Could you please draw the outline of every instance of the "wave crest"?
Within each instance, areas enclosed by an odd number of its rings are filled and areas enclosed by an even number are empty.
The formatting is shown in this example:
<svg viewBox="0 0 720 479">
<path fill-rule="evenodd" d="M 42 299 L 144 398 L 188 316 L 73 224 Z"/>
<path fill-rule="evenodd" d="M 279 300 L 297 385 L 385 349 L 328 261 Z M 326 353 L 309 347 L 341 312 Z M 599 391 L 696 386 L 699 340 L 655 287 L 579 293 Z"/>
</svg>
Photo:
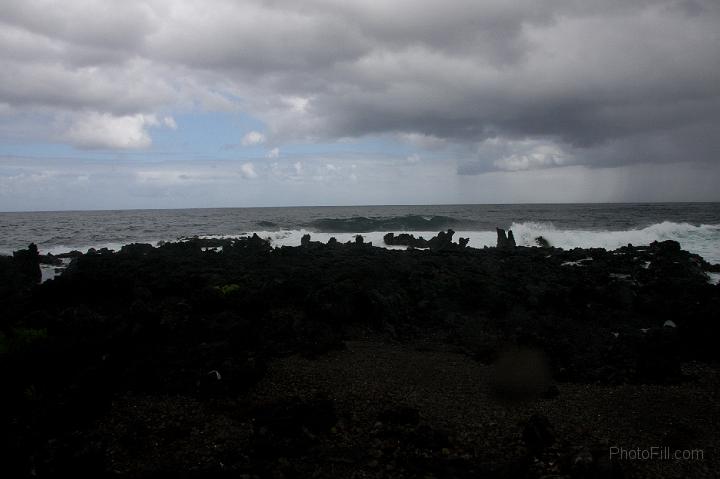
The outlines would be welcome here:
<svg viewBox="0 0 720 479">
<path fill-rule="evenodd" d="M 715 263 L 720 262 L 720 225 L 680 223 L 666 221 L 641 228 L 615 231 L 607 230 L 590 230 L 558 229 L 551 223 L 541 223 L 533 222 L 513 223 L 510 228 L 513 232 L 517 243 L 524 246 L 535 246 L 535 238 L 542 235 L 551 245 L 565 249 L 599 247 L 611 250 L 624 246 L 630 243 L 634 245 L 646 245 L 656 241 L 673 240 L 678 242 L 683 249 L 700 255 L 708 261 Z"/>
</svg>

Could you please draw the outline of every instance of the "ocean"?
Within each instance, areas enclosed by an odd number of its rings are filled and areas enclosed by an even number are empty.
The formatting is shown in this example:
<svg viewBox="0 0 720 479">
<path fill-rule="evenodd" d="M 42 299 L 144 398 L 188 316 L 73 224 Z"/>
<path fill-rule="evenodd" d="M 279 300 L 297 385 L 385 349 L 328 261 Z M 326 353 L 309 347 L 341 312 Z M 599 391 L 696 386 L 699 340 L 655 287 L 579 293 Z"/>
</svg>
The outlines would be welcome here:
<svg viewBox="0 0 720 479">
<path fill-rule="evenodd" d="M 627 244 L 642 245 L 657 240 L 676 240 L 688 251 L 699 254 L 709 262 L 720 263 L 720 203 L 655 203 L 651 204 L 546 204 L 303 207 L 91 211 L 35 212 L 0 213 L 0 254 L 9 254 L 34 242 L 44 254 L 105 247 L 115 249 L 132 242 L 154 243 L 193 237 L 235 237 L 256 233 L 278 246 L 299 244 L 303 234 L 310 233 L 313 240 L 326 241 L 333 235 L 340 241 L 349 241 L 358 233 L 375 245 L 384 246 L 382 236 L 388 232 L 407 232 L 429 238 L 442 229 L 452 228 L 458 237 L 469 237 L 471 247 L 495 246 L 497 227 L 512 230 L 519 245 L 533 246 L 536 236 L 543 236 L 554 246 L 563 248 L 594 247 L 614 249 Z"/>
</svg>

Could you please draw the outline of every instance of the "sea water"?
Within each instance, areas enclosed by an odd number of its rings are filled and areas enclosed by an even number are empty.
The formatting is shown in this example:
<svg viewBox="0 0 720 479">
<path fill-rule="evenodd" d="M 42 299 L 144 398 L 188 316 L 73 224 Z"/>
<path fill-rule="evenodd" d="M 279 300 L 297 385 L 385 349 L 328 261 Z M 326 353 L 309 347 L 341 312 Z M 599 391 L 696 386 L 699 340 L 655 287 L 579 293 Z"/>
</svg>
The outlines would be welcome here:
<svg viewBox="0 0 720 479">
<path fill-rule="evenodd" d="M 0 254 L 7 254 L 35 242 L 43 254 L 105 247 L 116 249 L 133 242 L 155 243 L 193 237 L 237 237 L 256 233 L 271 240 L 273 246 L 298 245 L 302 236 L 308 232 L 314 240 L 323 241 L 333 237 L 342 242 L 352 240 L 358 233 L 377 246 L 384 246 L 382 238 L 386 232 L 406 232 L 429 238 L 441 230 L 452 228 L 458 237 L 469 237 L 471 247 L 494 246 L 496 241 L 495 227 L 513 230 L 518 245 L 534 246 L 536 237 L 543 236 L 551 245 L 563 248 L 594 247 L 614 249 L 627 244 L 642 245 L 667 239 L 678 241 L 684 249 L 700 255 L 709 262 L 720 263 L 720 203 L 655 203 L 651 204 L 560 204 L 371 206 L 239 208 L 152 210 L 84 211 L 0 213 Z"/>
</svg>

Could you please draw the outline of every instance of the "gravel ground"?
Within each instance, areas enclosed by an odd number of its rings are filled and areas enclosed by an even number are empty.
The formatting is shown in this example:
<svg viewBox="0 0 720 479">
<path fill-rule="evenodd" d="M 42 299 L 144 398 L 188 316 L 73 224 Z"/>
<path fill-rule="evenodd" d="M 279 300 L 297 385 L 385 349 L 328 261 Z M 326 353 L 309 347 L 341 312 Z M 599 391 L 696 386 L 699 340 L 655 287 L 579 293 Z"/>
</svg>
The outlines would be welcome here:
<svg viewBox="0 0 720 479">
<path fill-rule="evenodd" d="M 696 380 L 676 385 L 604 385 L 560 384 L 557 398 L 513 402 L 499 401 L 493 393 L 493 367 L 480 364 L 465 355 L 450 351 L 434 351 L 412 345 L 370 341 L 347 342 L 347 349 L 316 359 L 291 357 L 275 361 L 255 392 L 256 400 L 264 401 L 279 397 L 296 395 L 302 398 L 324 396 L 334 400 L 340 411 L 351 411 L 356 424 L 370 424 L 387 405 L 406 405 L 417 409 L 422 419 L 434 427 L 449 431 L 457 441 L 489 463 L 501 463 L 508 453 L 522 447 L 520 423 L 534 413 L 545 414 L 555 429 L 560 447 L 607 449 L 608 457 L 611 445 L 628 449 L 670 446 L 682 449 L 703 449 L 705 459 L 693 461 L 658 460 L 623 460 L 622 468 L 629 477 L 716 477 L 720 467 L 717 456 L 720 412 L 717 365 L 687 364 L 683 369 Z"/>
<path fill-rule="evenodd" d="M 429 465 L 442 468 L 456 460 L 492 471 L 503 471 L 518 458 L 529 457 L 522 426 L 534 413 L 547 417 L 554 431 L 556 442 L 535 455 L 531 477 L 575 478 L 557 473 L 563 458 L 575 460 L 588 450 L 597 460 L 609 457 L 611 446 L 631 449 L 664 446 L 680 449 L 703 449 L 704 460 L 619 460 L 623 475 L 582 475 L 586 477 L 664 478 L 718 478 L 718 420 L 720 413 L 717 365 L 694 363 L 684 365 L 684 374 L 694 379 L 675 385 L 597 385 L 560 383 L 556 397 L 508 401 L 497 398 L 494 367 L 482 364 L 452 349 L 433 349 L 424 344 L 397 343 L 384 340 L 349 341 L 346 348 L 314 359 L 292 356 L 272 361 L 264 378 L 253 390 L 239 396 L 207 399 L 183 396 L 129 395 L 118 397 L 97 430 L 98 438 L 111 438 L 107 448 L 112 470 L 121 477 L 146 477 L 176 469 L 201 475 L 226 471 L 233 477 L 240 471 L 267 471 L 267 477 L 479 477 L 466 475 L 407 473 L 407 463 L 425 459 Z M 290 399 L 308 405 L 319 399 L 331 400 L 337 414 L 329 433 L 317 436 L 303 429 L 295 444 L 312 444 L 306 451 L 296 454 L 258 452 L 258 409 Z M 420 425 L 428 425 L 426 433 L 442 438 L 413 452 L 421 427 L 382 424 L 383 412 L 404 407 L 417 412 Z M 516 477 L 505 471 L 500 477 Z"/>
</svg>

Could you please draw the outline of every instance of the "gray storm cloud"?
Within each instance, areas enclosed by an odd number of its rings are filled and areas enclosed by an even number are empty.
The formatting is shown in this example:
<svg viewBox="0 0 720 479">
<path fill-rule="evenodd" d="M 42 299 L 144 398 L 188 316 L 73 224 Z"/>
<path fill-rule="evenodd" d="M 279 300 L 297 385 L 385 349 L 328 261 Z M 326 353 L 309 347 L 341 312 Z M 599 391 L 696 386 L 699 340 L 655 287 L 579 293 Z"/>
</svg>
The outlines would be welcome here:
<svg viewBox="0 0 720 479">
<path fill-rule="evenodd" d="M 269 143 L 296 140 L 332 140 L 378 135 L 419 139 L 449 148 L 462 159 L 457 172 L 468 175 L 495 170 L 539 169 L 577 164 L 604 166 L 645 162 L 717 162 L 720 141 L 720 4 L 715 0 L 604 1 L 557 0 L 543 1 L 331 1 L 327 0 L 213 1 L 128 0 L 123 2 L 73 1 L 3 0 L 0 13 L 0 135 L 18 135 L 15 118 L 22 117 L 35 133 L 82 147 L 86 145 L 144 147 L 148 133 L 136 118 L 160 117 L 175 108 L 192 106 L 208 109 L 240 108 L 267 122 Z M 104 130 L 104 138 L 77 140 L 79 130 L 92 132 L 95 119 L 103 119 L 103 125 L 123 125 L 137 141 L 133 143 Z"/>
</svg>

